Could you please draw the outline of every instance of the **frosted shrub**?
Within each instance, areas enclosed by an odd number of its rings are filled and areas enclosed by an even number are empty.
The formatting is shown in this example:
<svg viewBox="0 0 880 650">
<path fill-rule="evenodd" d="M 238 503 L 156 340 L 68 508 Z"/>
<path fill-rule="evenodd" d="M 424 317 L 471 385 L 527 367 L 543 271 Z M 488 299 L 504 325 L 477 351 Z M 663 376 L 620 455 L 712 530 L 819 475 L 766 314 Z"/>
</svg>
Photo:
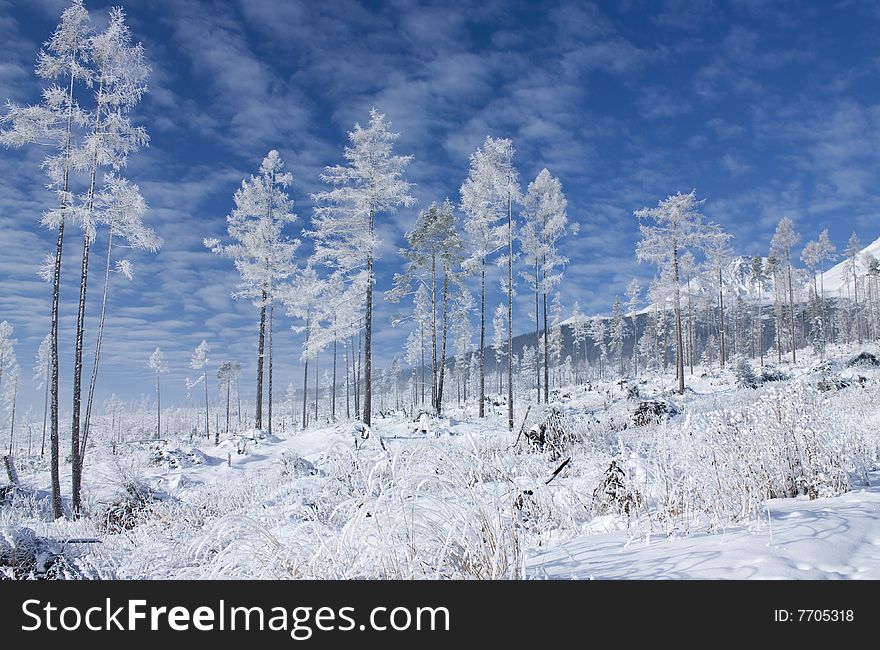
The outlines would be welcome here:
<svg viewBox="0 0 880 650">
<path fill-rule="evenodd" d="M 658 428 L 649 448 L 650 469 L 645 488 L 651 499 L 651 519 L 662 524 L 668 532 L 687 532 L 691 523 L 708 521 L 712 527 L 722 527 L 728 522 L 760 519 L 765 499 L 805 495 L 811 499 L 836 495 L 849 490 L 852 483 L 863 483 L 877 456 L 877 437 L 860 416 L 877 396 L 876 388 L 870 392 L 857 388 L 825 395 L 804 382 L 760 391 L 756 399 L 699 414 L 689 414 L 685 421 Z"/>
</svg>

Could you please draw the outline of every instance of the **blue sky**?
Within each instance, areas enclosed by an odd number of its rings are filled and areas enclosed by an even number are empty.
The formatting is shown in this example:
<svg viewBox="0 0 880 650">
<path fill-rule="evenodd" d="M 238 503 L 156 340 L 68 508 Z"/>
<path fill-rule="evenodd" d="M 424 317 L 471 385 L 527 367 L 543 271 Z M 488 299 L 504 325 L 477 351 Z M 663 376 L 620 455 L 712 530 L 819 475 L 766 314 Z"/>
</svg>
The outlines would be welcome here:
<svg viewBox="0 0 880 650">
<path fill-rule="evenodd" d="M 203 249 L 202 238 L 223 235 L 234 189 L 276 147 L 295 176 L 291 191 L 300 219 L 289 232 L 296 236 L 311 216 L 309 193 L 321 189 L 320 168 L 340 162 L 347 131 L 375 105 L 401 134 L 398 151 L 416 156 L 408 171 L 420 204 L 382 219 L 384 245 L 376 283 L 384 291 L 399 263 L 396 253 L 419 208 L 448 196 L 457 202 L 471 152 L 490 134 L 513 139 L 523 186 L 545 166 L 562 180 L 572 220 L 581 223 L 580 235 L 562 244 L 570 261 L 561 290 L 567 308 L 577 299 L 587 313 L 604 313 L 634 275 L 648 282 L 654 270 L 634 261 L 637 226 L 633 211 L 677 191 L 698 190 L 708 216 L 733 233 L 739 254 L 764 253 L 779 217 L 790 214 L 805 242 L 826 227 L 840 248 L 854 229 L 865 244 L 880 236 L 876 218 L 880 165 L 880 11 L 874 2 L 667 1 L 418 3 L 414 2 L 130 0 L 124 4 L 134 36 L 143 43 L 153 69 L 149 93 L 135 114 L 152 136 L 151 146 L 131 159 L 126 175 L 139 185 L 151 208 L 147 220 L 166 242 L 159 255 L 133 254 L 135 280 L 113 284 L 99 398 L 114 391 L 127 399 L 152 392 L 146 358 L 157 345 L 166 350 L 168 399 L 183 395 L 190 353 L 202 338 L 209 340 L 214 361 L 230 358 L 243 362 L 245 380 L 254 374 L 257 310 L 228 296 L 237 279 L 231 264 Z M 51 234 L 38 226 L 41 211 L 54 203 L 39 169 L 40 150 L 0 151 L 0 317 L 15 325 L 20 360 L 27 369 L 49 324 L 50 289 L 35 276 L 36 266 L 51 246 Z M 39 45 L 50 35 L 66 3 L 55 0 L 0 0 L 0 99 L 36 102 L 40 86 L 32 72 Z M 63 344 L 69 343 L 75 315 L 78 236 L 67 238 L 62 321 Z M 298 341 L 282 317 L 277 331 L 278 386 L 299 380 Z M 376 349 L 381 364 L 400 351 L 406 333 L 387 326 L 394 307 L 379 301 Z M 528 295 L 520 296 L 515 317 L 518 332 L 530 326 Z M 96 24 L 110 4 L 86 0 Z M 96 316 L 100 268 L 96 264 L 90 314 Z M 71 355 L 65 351 L 61 376 L 69 380 Z M 496 282 L 488 304 L 502 300 Z"/>
</svg>

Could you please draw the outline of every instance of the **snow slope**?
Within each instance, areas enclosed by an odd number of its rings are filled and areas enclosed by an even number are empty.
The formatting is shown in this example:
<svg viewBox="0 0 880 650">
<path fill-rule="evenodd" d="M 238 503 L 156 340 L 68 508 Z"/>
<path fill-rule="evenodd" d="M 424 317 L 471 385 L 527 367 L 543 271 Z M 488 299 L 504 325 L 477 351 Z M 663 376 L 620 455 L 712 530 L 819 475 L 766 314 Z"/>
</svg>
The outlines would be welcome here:
<svg viewBox="0 0 880 650">
<path fill-rule="evenodd" d="M 767 501 L 769 517 L 758 530 L 732 529 L 723 534 L 690 536 L 676 539 L 650 539 L 626 544 L 626 530 L 575 538 L 530 558 L 527 565 L 527 574 L 532 578 L 580 579 L 880 579 L 880 475 L 874 474 L 871 486 L 835 497 L 810 501 L 803 498 Z"/>
<path fill-rule="evenodd" d="M 846 259 L 821 274 L 818 279 L 819 286 L 824 286 L 825 295 L 831 297 L 847 297 L 847 286 L 851 289 L 852 275 L 846 273 Z M 856 274 L 863 277 L 867 272 L 866 256 L 880 257 L 880 237 L 861 250 L 856 259 Z"/>
</svg>

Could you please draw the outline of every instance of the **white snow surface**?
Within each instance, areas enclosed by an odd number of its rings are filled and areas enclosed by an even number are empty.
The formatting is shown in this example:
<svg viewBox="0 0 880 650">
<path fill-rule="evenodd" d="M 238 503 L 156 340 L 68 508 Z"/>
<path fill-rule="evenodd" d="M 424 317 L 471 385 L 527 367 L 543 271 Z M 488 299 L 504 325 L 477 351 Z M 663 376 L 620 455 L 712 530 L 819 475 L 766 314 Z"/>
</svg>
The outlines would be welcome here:
<svg viewBox="0 0 880 650">
<path fill-rule="evenodd" d="M 880 486 L 874 485 L 838 496 L 810 501 L 806 497 L 767 500 L 768 517 L 760 526 L 734 527 L 720 534 L 691 534 L 685 538 L 648 537 L 637 541 L 628 541 L 626 530 L 583 536 L 563 542 L 529 558 L 526 571 L 530 577 L 558 579 L 880 579 Z M 872 483 L 880 483 L 880 476 L 874 475 Z"/>
<path fill-rule="evenodd" d="M 616 379 L 558 390 L 555 404 L 580 440 L 557 456 L 532 450 L 506 427 L 506 406 L 499 401 L 484 421 L 476 417 L 476 404 L 450 405 L 446 417 L 377 416 L 366 440 L 358 423 L 319 424 L 305 431 L 246 431 L 219 442 L 182 434 L 164 441 L 134 440 L 114 446 L 96 419 L 94 450 L 85 471 L 84 498 L 88 515 L 81 520 L 52 520 L 45 500 L 49 484 L 45 459 L 20 457 L 19 470 L 23 485 L 36 491 L 36 499 L 0 508 L 0 526 L 27 527 L 50 539 L 99 538 L 102 543 L 75 549 L 85 576 L 103 578 L 524 578 L 531 579 L 880 578 L 880 367 L 846 365 L 857 349 L 840 348 L 824 363 L 799 354 L 800 366 L 783 368 L 792 379 L 772 382 L 757 390 L 737 388 L 732 369 L 698 368 L 684 396 L 669 394 L 670 377 L 648 376 L 638 385 L 642 397 L 672 401 L 683 412 L 662 425 L 631 426 L 634 404 Z M 817 498 L 763 498 L 764 490 L 781 491 L 777 474 L 785 469 L 785 448 L 793 437 L 810 452 Z M 133 528 L 108 532 L 104 524 L 107 505 L 117 502 L 131 480 L 148 487 L 156 499 Z M 594 496 L 614 458 L 625 468 L 627 486 L 640 495 L 630 515 L 597 507 Z M 533 406 L 523 426 L 526 432 L 547 413 Z M 826 392 L 816 387 L 829 378 L 849 385 Z M 767 469 L 767 478 L 756 481 L 748 465 Z M 527 404 L 520 399 L 515 422 L 522 423 Z M 69 464 L 62 462 L 62 486 L 69 486 Z M 552 474 L 567 455 L 573 460 L 556 476 Z"/>
</svg>

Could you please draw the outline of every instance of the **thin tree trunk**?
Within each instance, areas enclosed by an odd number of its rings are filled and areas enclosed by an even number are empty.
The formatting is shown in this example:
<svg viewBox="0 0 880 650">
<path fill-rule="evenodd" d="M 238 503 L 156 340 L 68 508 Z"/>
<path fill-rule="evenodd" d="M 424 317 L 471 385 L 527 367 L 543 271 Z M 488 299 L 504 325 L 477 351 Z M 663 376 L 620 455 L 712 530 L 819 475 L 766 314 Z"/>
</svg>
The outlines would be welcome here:
<svg viewBox="0 0 880 650">
<path fill-rule="evenodd" d="M 337 338 L 334 326 L 333 356 L 332 381 L 331 410 L 331 416 L 332 422 L 336 422 L 336 392 L 337 370 Z"/>
<path fill-rule="evenodd" d="M 536 334 L 535 361 L 535 366 L 537 393 L 537 403 L 541 404 L 541 383 L 540 360 L 539 354 L 541 338 L 540 327 L 539 289 L 539 269 L 537 255 L 535 261 L 535 312 Z"/>
<path fill-rule="evenodd" d="M 319 388 L 320 384 L 319 379 L 319 356 L 316 352 L 315 359 L 314 377 L 315 379 L 315 398 L 314 405 L 315 409 L 314 418 L 316 425 L 319 420 Z"/>
<path fill-rule="evenodd" d="M 371 354 L 372 334 L 373 270 L 373 255 L 371 250 L 367 258 L 367 287 L 365 317 L 364 350 L 364 396 L 363 419 L 364 424 L 369 427 L 371 423 L 372 391 L 372 358 Z M 372 238 L 374 214 L 371 209 L 370 218 L 370 234 Z"/>
<path fill-rule="evenodd" d="M 156 439 L 159 439 L 161 436 L 161 404 L 160 381 L 160 373 L 157 369 L 156 383 L 157 399 L 157 422 Z"/>
<path fill-rule="evenodd" d="M 675 301 L 674 306 L 674 312 L 676 324 L 676 368 L 678 388 L 679 394 L 683 394 L 685 389 L 684 378 L 683 344 L 681 322 L 678 253 L 677 249 L 673 249 L 673 265 L 674 297 Z"/>
<path fill-rule="evenodd" d="M 303 408 L 302 427 L 304 431 L 307 428 L 308 424 L 308 367 L 310 326 L 310 314 L 307 314 L 306 319 L 305 350 L 303 384 Z"/>
<path fill-rule="evenodd" d="M 273 326 L 274 304 L 270 304 L 269 309 L 268 344 L 268 424 L 268 433 L 272 435 L 273 405 Z"/>
<path fill-rule="evenodd" d="M 47 426 L 49 395 L 49 379 L 51 359 L 47 359 L 44 396 L 44 409 L 40 458 L 44 457 Z"/>
<path fill-rule="evenodd" d="M 113 234 L 113 227 L 111 223 L 108 234 L 107 254 L 105 264 L 101 309 L 98 331 L 88 392 L 85 417 L 83 425 L 83 433 L 80 454 L 80 463 L 83 465 L 90 431 L 91 416 L 100 358 L 104 327 L 106 319 L 106 311 L 109 289 L 110 268 Z"/>
<path fill-rule="evenodd" d="M 263 378 L 264 376 L 264 359 L 265 341 L 267 293 L 267 288 L 264 286 L 262 290 L 262 300 L 261 304 L 258 346 L 257 381 L 255 420 L 255 428 L 262 431 Z"/>
<path fill-rule="evenodd" d="M 437 415 L 440 416 L 442 412 L 443 393 L 445 373 L 445 362 L 447 351 L 447 309 L 448 287 L 448 270 L 444 268 L 444 273 L 442 295 L 443 306 L 442 311 L 441 353 L 439 371 L 437 398 Z"/>
<path fill-rule="evenodd" d="M 508 374 L 508 424 L 509 430 L 513 431 L 514 423 L 513 386 L 512 380 L 513 374 L 513 338 L 512 307 L 513 299 L 512 276 L 513 248 L 512 213 L 512 201 L 508 190 L 508 284 L 507 288 L 508 294 Z"/>
<path fill-rule="evenodd" d="M 790 314 L 790 340 L 792 356 L 792 363 L 796 365 L 795 327 L 795 306 L 793 298 L 793 286 L 791 266 L 790 258 L 787 256 L 789 294 Z"/>
<path fill-rule="evenodd" d="M 483 256 L 481 275 L 481 312 L 480 335 L 479 366 L 479 388 L 480 392 L 479 399 L 479 418 L 485 418 L 485 370 L 484 366 L 485 326 L 485 268 L 486 260 Z"/>
<path fill-rule="evenodd" d="M 719 265 L 719 291 L 720 313 L 720 367 L 724 370 L 725 364 L 726 351 L 725 338 L 724 306 L 723 293 L 723 284 L 721 267 Z"/>
<path fill-rule="evenodd" d="M 436 254 L 432 252 L 431 267 L 431 296 L 432 318 L 431 337 L 432 389 L 432 407 L 436 412 L 437 404 L 437 384 L 438 380 L 437 371 L 437 345 L 436 292 Z"/>
<path fill-rule="evenodd" d="M 547 294 L 543 293 L 543 317 L 544 363 L 544 402 L 546 405 L 549 401 L 549 349 L 548 326 L 547 301 Z"/>
<path fill-rule="evenodd" d="M 210 439 L 209 414 L 209 404 L 208 381 L 208 366 L 206 361 L 204 368 L 205 399 L 206 412 L 205 416 L 206 432 L 206 439 Z"/>
</svg>

